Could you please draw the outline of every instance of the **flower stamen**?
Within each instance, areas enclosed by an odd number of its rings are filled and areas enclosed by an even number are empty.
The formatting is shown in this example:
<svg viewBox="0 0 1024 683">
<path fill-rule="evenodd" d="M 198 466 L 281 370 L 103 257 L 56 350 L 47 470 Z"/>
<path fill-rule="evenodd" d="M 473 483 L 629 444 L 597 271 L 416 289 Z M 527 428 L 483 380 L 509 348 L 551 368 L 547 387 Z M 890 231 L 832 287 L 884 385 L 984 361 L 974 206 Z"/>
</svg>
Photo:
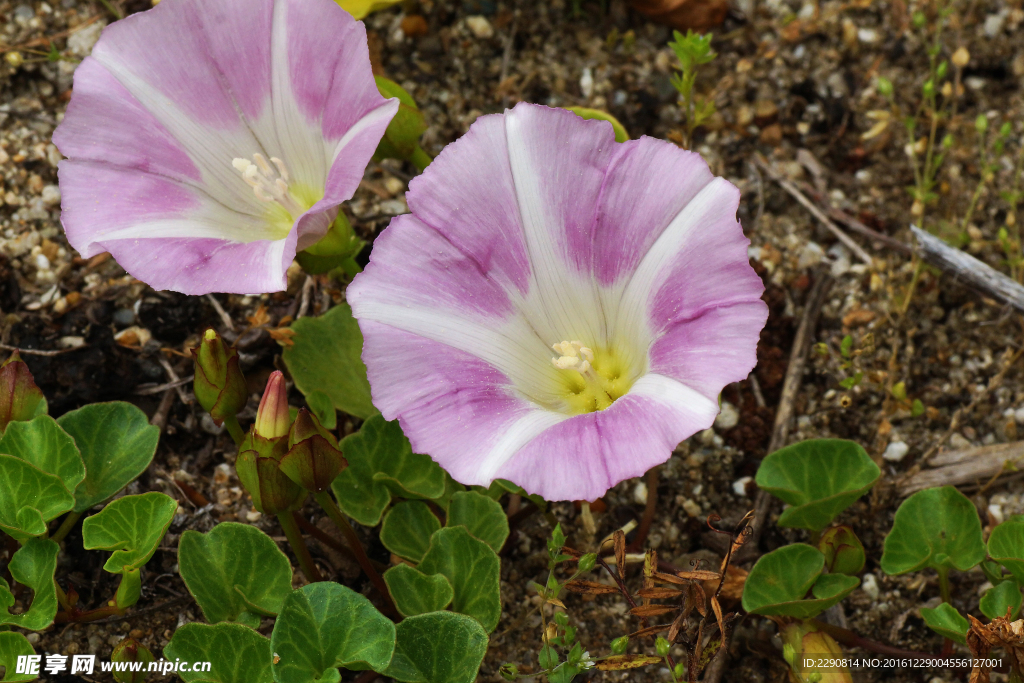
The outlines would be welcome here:
<svg viewBox="0 0 1024 683">
<path fill-rule="evenodd" d="M 305 211 L 299 201 L 295 198 L 290 189 L 289 184 L 290 177 L 286 166 L 282 160 L 276 157 L 271 157 L 270 161 L 276 166 L 276 171 L 262 154 L 257 153 L 253 155 L 253 161 L 243 158 L 235 158 L 232 162 L 233 167 L 240 172 L 243 180 L 252 187 L 256 197 L 264 202 L 275 202 L 279 204 L 293 217 L 297 216 Z"/>
<path fill-rule="evenodd" d="M 620 379 L 621 373 L 618 369 L 614 358 L 603 358 L 599 368 L 594 366 L 595 354 L 591 348 L 584 346 L 582 342 L 575 340 L 553 344 L 552 349 L 560 356 L 550 359 L 556 368 L 572 373 L 565 376 L 566 386 L 565 400 L 569 411 L 574 414 L 605 409 L 624 393 Z"/>
</svg>

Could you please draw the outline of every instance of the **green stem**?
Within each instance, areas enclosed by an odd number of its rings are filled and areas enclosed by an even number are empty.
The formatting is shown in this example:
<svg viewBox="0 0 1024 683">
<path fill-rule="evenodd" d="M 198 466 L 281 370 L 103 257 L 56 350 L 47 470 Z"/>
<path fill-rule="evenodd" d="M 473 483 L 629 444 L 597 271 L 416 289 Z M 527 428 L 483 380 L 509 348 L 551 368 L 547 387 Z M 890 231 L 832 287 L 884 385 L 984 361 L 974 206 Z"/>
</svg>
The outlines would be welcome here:
<svg viewBox="0 0 1024 683">
<path fill-rule="evenodd" d="M 399 614 L 390 596 L 386 583 L 374 567 L 354 530 L 328 492 L 323 491 L 313 494 L 315 498 L 344 536 L 347 543 L 366 576 L 374 585 L 384 600 L 388 608 L 395 615 Z"/>
<path fill-rule="evenodd" d="M 64 519 L 61 525 L 50 539 L 55 542 L 59 542 L 65 538 L 81 517 L 81 513 L 70 512 Z"/>
<path fill-rule="evenodd" d="M 283 512 L 277 515 L 282 528 L 289 543 L 298 560 L 301 570 L 309 582 L 319 582 L 323 580 L 315 565 L 295 520 L 292 512 Z"/>
<path fill-rule="evenodd" d="M 433 159 L 423 150 L 421 146 L 417 144 L 412 155 L 409 159 L 417 168 L 421 172 L 423 172 Z"/>
<path fill-rule="evenodd" d="M 937 571 L 939 576 L 940 594 L 943 602 L 947 603 L 951 603 L 950 593 L 950 589 L 948 577 L 948 568 L 941 568 Z"/>
<path fill-rule="evenodd" d="M 67 595 L 59 585 L 55 578 L 54 583 L 57 598 L 59 603 L 64 610 L 68 612 L 72 611 L 72 606 L 69 601 Z"/>
<path fill-rule="evenodd" d="M 245 435 L 236 417 L 234 416 L 229 416 L 224 420 L 224 424 L 231 436 L 237 445 L 241 445 Z"/>
</svg>

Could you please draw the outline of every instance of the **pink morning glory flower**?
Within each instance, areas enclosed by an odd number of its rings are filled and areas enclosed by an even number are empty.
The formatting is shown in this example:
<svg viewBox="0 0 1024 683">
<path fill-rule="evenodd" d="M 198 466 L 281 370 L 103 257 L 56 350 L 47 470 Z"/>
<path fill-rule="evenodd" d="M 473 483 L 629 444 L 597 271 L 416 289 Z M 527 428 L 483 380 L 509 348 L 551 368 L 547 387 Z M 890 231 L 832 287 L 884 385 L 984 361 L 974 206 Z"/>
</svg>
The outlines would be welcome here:
<svg viewBox="0 0 1024 683">
<path fill-rule="evenodd" d="M 700 156 L 651 137 L 617 144 L 608 122 L 586 121 L 567 111 L 522 103 L 504 114 L 480 117 L 460 140 L 447 147 L 411 185 L 406 198 L 412 213 L 395 218 L 375 242 L 369 267 L 350 285 L 347 295 L 364 336 L 363 354 L 375 404 L 387 419 L 398 419 L 416 451 L 429 454 L 463 484 L 485 485 L 501 477 L 549 500 L 594 500 L 615 484 L 667 460 L 680 441 L 714 423 L 721 388 L 746 377 L 756 362 L 756 345 L 767 316 L 762 283 L 748 263 L 746 238 L 735 216 L 740 192 L 726 180 L 714 177 Z"/>
<path fill-rule="evenodd" d="M 54 134 L 54 142 L 68 159 L 59 164 L 63 223 L 69 241 L 85 258 L 108 250 L 129 273 L 156 288 L 195 294 L 211 292 L 258 293 L 285 289 L 285 274 L 297 251 L 309 247 L 325 234 L 343 202 L 351 197 L 399 102 L 381 97 L 372 76 L 364 27 L 331 0 L 165 0 L 151 10 L 131 16 L 106 28 L 91 55 L 75 71 L 73 94 L 65 118 Z"/>
</svg>

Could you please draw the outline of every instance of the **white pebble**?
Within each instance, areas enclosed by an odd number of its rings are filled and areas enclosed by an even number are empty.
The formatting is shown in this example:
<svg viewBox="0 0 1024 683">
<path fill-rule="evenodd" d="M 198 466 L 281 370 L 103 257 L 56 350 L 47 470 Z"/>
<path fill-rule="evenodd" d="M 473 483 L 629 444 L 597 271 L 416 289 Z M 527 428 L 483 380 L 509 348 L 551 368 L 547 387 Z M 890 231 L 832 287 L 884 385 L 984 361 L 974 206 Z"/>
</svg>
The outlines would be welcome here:
<svg viewBox="0 0 1024 683">
<path fill-rule="evenodd" d="M 42 271 L 50 269 L 51 265 L 49 260 L 44 254 L 40 253 L 34 257 L 34 264 L 37 269 Z"/>
<path fill-rule="evenodd" d="M 732 486 L 733 490 L 737 496 L 747 496 L 747 485 L 754 479 L 749 476 L 744 476 L 734 482 Z"/>
<path fill-rule="evenodd" d="M 482 16 L 471 16 L 466 18 L 466 25 L 477 38 L 485 39 L 493 36 L 494 32 L 493 28 L 488 20 Z"/>
<path fill-rule="evenodd" d="M 994 38 L 1002 32 L 1005 21 L 1006 15 L 1001 12 L 1000 13 L 987 16 L 984 23 L 984 32 L 988 38 Z"/>
<path fill-rule="evenodd" d="M 899 441 L 890 443 L 883 454 L 883 458 L 888 461 L 895 462 L 901 461 L 907 454 L 909 450 L 909 446 L 905 442 Z"/>
<path fill-rule="evenodd" d="M 213 435 L 219 435 L 224 429 L 224 425 L 218 426 L 216 425 L 213 419 L 208 413 L 204 413 L 200 420 L 200 426 L 203 431 Z"/>
<path fill-rule="evenodd" d="M 991 504 L 987 507 L 988 511 L 996 522 L 998 525 L 1004 521 L 1004 517 L 1001 505 L 997 504 Z"/>
<path fill-rule="evenodd" d="M 702 514 L 702 509 L 700 505 L 691 499 L 687 499 L 683 502 L 682 506 L 686 513 L 691 517 L 696 517 Z"/>
<path fill-rule="evenodd" d="M 1015 410 L 1013 414 L 1015 421 L 1019 423 L 1024 423 L 1024 406 Z"/>
<path fill-rule="evenodd" d="M 730 403 L 726 401 L 722 401 L 719 415 L 716 417 L 714 427 L 720 430 L 726 430 L 734 428 L 738 424 L 740 416 L 738 409 Z"/>
<path fill-rule="evenodd" d="M 877 42 L 879 39 L 879 34 L 875 29 L 869 28 L 862 28 L 858 30 L 857 35 L 860 42 L 871 44 Z"/>
<path fill-rule="evenodd" d="M 579 84 L 580 84 L 581 91 L 584 97 L 588 99 L 593 95 L 594 85 L 593 75 L 591 69 L 588 67 L 583 69 Z"/>
<path fill-rule="evenodd" d="M 646 484 L 642 481 L 638 482 L 633 491 L 633 498 L 636 503 L 642 505 L 646 505 L 648 497 L 648 490 Z"/>
<path fill-rule="evenodd" d="M 870 573 L 866 573 L 863 577 L 861 587 L 864 591 L 871 599 L 872 601 L 876 601 L 881 593 L 875 576 Z"/>
<path fill-rule="evenodd" d="M 46 206 L 55 206 L 59 204 L 61 200 L 61 193 L 59 187 L 53 184 L 44 186 L 41 193 L 41 199 Z"/>
<path fill-rule="evenodd" d="M 803 269 L 812 267 L 821 262 L 824 257 L 824 249 L 817 243 L 812 241 L 806 243 L 801 249 L 798 256 L 797 269 Z"/>
</svg>

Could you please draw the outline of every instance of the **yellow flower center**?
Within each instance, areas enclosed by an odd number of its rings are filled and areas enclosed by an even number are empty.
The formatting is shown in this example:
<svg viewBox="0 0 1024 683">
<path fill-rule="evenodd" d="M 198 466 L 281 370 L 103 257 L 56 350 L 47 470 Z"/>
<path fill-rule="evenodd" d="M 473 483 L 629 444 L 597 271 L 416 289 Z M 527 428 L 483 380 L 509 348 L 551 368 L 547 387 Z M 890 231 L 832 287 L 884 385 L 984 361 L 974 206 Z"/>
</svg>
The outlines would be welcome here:
<svg viewBox="0 0 1024 683">
<path fill-rule="evenodd" d="M 314 205 L 320 198 L 313 189 L 301 184 L 293 182 L 284 161 L 276 157 L 271 157 L 272 166 L 262 154 L 255 153 L 252 161 L 242 158 L 235 158 L 232 162 L 233 167 L 240 172 L 243 180 L 252 188 L 256 197 L 266 204 L 266 220 L 272 227 L 277 239 L 282 239 L 289 234 L 296 218 Z"/>
<path fill-rule="evenodd" d="M 604 410 L 620 397 L 627 393 L 635 380 L 624 358 L 614 347 L 591 349 L 579 341 L 562 341 L 551 346 L 558 356 L 551 359 L 553 365 L 560 370 L 558 394 L 564 402 L 565 412 L 573 415 Z"/>
</svg>

